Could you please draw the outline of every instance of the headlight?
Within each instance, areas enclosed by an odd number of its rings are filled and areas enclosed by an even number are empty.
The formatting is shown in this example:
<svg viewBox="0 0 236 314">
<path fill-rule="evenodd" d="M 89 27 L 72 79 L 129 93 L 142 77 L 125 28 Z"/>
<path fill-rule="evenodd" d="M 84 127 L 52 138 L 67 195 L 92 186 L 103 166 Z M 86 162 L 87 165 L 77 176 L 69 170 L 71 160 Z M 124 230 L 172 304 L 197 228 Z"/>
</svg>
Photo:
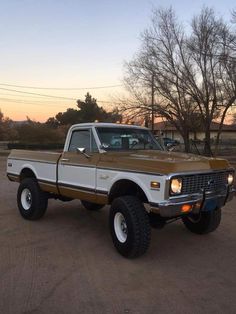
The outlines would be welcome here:
<svg viewBox="0 0 236 314">
<path fill-rule="evenodd" d="M 170 189 L 171 194 L 180 194 L 182 190 L 182 179 L 180 178 L 175 178 L 171 180 Z"/>
<path fill-rule="evenodd" d="M 231 172 L 229 175 L 228 173 L 227 182 L 228 180 L 228 185 L 232 185 L 234 180 L 234 176 Z"/>
</svg>

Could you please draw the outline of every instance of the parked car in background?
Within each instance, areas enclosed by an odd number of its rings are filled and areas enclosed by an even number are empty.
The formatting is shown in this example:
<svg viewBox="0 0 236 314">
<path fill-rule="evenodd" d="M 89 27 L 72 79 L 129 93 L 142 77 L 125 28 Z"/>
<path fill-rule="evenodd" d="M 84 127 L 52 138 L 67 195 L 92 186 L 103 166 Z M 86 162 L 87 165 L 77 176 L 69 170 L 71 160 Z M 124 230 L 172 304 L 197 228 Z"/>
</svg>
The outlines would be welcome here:
<svg viewBox="0 0 236 314">
<path fill-rule="evenodd" d="M 177 140 L 166 137 L 163 137 L 163 142 L 166 147 L 171 145 L 172 146 L 176 146 L 180 144 L 181 143 Z"/>
<path fill-rule="evenodd" d="M 129 136 L 113 136 L 111 140 L 111 144 L 112 146 L 116 146 L 120 147 L 122 144 L 122 139 L 123 139 L 127 138 L 128 140 L 129 145 L 133 146 L 137 144 L 138 144 L 139 140 L 138 139 L 128 135 Z"/>
<path fill-rule="evenodd" d="M 177 146 L 181 143 L 177 140 L 175 140 L 168 137 L 156 136 L 155 137 L 156 139 L 160 144 L 163 148 L 170 148 L 176 146 Z"/>
</svg>

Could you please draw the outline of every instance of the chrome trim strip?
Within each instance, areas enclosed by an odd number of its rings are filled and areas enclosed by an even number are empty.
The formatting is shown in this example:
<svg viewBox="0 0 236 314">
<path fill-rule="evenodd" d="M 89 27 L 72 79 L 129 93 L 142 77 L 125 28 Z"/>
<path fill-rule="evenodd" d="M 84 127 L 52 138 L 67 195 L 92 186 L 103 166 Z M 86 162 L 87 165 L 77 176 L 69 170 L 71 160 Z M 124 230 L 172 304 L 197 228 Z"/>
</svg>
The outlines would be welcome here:
<svg viewBox="0 0 236 314">
<path fill-rule="evenodd" d="M 10 172 L 7 172 L 7 175 L 15 176 L 19 177 L 19 174 Z"/>
<path fill-rule="evenodd" d="M 169 200 L 177 200 L 183 198 L 187 198 L 191 195 L 192 196 L 201 194 L 199 193 L 195 193 L 193 194 L 189 194 L 181 195 L 173 196 L 169 197 Z M 215 193 L 220 192 L 218 193 L 222 192 L 222 190 L 218 190 L 220 191 L 204 191 L 205 195 L 209 196 L 212 195 L 219 195 Z M 227 192 L 227 186 L 226 186 L 224 191 Z"/>
<path fill-rule="evenodd" d="M 37 160 L 31 159 L 19 158 L 15 158 L 9 157 L 8 160 L 20 160 L 34 162 L 38 162 L 42 163 L 49 164 L 57 165 L 57 161 L 53 162 L 46 161 L 42 160 L 38 160 L 37 158 Z"/>
<path fill-rule="evenodd" d="M 231 168 L 216 170 L 210 170 L 192 171 L 188 172 L 188 171 L 183 172 L 171 173 L 167 175 L 167 177 L 169 180 L 173 177 L 182 176 L 186 176 L 200 174 L 207 174 L 218 173 L 223 172 L 221 173 L 228 172 L 235 172 L 235 169 L 233 167 L 229 167 Z"/>
<path fill-rule="evenodd" d="M 75 163 L 63 162 L 65 161 L 61 162 L 59 160 L 59 164 L 57 165 L 70 166 L 76 167 L 87 168 L 93 168 L 93 169 L 97 167 L 95 166 L 86 165 L 82 164 Z"/>
<path fill-rule="evenodd" d="M 215 198 L 226 197 L 227 195 L 227 188 L 225 191 L 213 192 L 200 193 L 196 193 L 191 195 L 186 196 L 179 196 L 174 199 L 167 200 L 159 203 L 150 203 L 149 202 L 150 206 L 157 207 L 166 207 L 171 206 L 180 205 L 188 203 L 190 204 L 195 203 L 204 198 L 203 196 L 205 195 L 205 199 L 207 200 Z M 233 195 L 236 191 L 236 189 L 235 188 L 231 188 L 228 192 L 229 195 Z"/>
<path fill-rule="evenodd" d="M 50 181 L 42 179 L 38 179 L 36 180 L 40 183 L 44 183 L 50 185 L 56 186 L 57 185 L 56 182 L 52 181 Z"/>
<path fill-rule="evenodd" d="M 60 182 L 57 183 L 59 188 L 62 187 L 69 188 L 77 190 L 81 190 L 82 191 L 94 193 L 106 195 L 108 194 L 108 191 L 94 189 L 92 188 L 88 188 L 86 187 L 73 185 Z"/>
</svg>

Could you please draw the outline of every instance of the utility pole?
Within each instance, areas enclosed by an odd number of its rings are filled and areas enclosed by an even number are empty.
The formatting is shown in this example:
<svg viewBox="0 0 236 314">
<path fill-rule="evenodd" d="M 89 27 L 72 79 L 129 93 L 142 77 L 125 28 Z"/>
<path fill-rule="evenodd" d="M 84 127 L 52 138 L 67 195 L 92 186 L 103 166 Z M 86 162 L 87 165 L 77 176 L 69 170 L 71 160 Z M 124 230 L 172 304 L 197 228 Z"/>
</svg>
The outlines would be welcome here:
<svg viewBox="0 0 236 314">
<path fill-rule="evenodd" d="M 154 74 L 152 74 L 151 92 L 151 127 L 153 133 L 154 130 Z"/>
</svg>

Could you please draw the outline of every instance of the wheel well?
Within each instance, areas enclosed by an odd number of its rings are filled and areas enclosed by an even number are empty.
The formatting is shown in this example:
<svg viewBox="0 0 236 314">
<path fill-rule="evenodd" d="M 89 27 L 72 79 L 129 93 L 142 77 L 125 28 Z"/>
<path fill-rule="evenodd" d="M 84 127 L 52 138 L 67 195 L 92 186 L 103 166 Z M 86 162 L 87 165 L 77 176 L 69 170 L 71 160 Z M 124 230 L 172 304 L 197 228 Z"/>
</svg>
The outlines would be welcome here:
<svg viewBox="0 0 236 314">
<path fill-rule="evenodd" d="M 21 171 L 20 176 L 20 181 L 21 181 L 26 178 L 36 178 L 35 174 L 34 173 L 31 169 L 27 168 L 25 168 Z"/>
<path fill-rule="evenodd" d="M 111 203 L 115 198 L 126 195 L 132 195 L 137 197 L 143 202 L 148 202 L 148 200 L 145 193 L 144 192 L 140 187 L 140 186 L 133 182 L 133 181 L 125 179 L 122 179 L 113 184 L 109 194 L 109 203 Z"/>
</svg>

